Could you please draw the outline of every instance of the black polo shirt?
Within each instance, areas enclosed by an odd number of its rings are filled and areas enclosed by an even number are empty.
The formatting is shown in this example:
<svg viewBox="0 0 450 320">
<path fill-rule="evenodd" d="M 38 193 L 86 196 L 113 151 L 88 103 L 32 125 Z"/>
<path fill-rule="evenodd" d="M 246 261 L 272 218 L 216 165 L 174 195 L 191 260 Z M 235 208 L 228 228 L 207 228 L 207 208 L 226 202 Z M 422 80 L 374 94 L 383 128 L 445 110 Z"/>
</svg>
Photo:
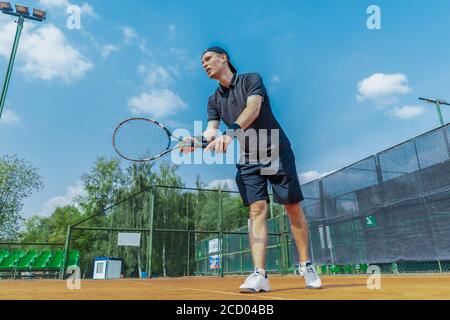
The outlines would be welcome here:
<svg viewBox="0 0 450 320">
<path fill-rule="evenodd" d="M 274 115 L 271 108 L 270 100 L 262 79 L 260 75 L 256 73 L 248 73 L 244 74 L 234 74 L 229 89 L 221 86 L 209 98 L 207 111 L 208 113 L 208 121 L 221 120 L 229 127 L 236 121 L 246 107 L 248 97 L 255 95 L 261 96 L 263 100 L 259 116 L 250 126 L 247 130 L 252 129 L 259 133 L 261 129 L 267 129 L 267 143 L 262 146 L 271 149 L 277 147 L 281 150 L 286 149 L 290 146 L 290 142 Z M 276 141 L 271 142 L 271 130 L 279 129 L 279 141 L 277 146 Z M 238 137 L 242 149 L 247 155 L 249 151 L 248 140 L 246 144 Z M 257 144 L 261 147 L 260 143 Z"/>
</svg>

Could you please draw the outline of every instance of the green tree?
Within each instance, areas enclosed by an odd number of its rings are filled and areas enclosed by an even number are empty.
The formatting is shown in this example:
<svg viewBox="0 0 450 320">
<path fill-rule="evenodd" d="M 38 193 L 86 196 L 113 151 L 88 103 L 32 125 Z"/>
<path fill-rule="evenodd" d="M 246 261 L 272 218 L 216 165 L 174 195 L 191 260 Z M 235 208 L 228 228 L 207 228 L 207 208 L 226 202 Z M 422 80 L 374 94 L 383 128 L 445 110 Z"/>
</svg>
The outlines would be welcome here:
<svg viewBox="0 0 450 320">
<path fill-rule="evenodd" d="M 48 242 L 49 237 L 51 232 L 50 227 L 50 218 L 36 215 L 27 219 L 24 223 L 24 229 L 21 233 L 20 238 L 20 242 L 25 243 L 43 243 Z"/>
<path fill-rule="evenodd" d="M 37 242 L 42 243 L 48 242 L 49 243 L 64 243 L 66 238 L 67 228 L 70 225 L 74 224 L 82 219 L 82 215 L 78 209 L 74 206 L 69 205 L 62 207 L 56 208 L 49 217 L 34 216 L 28 219 L 25 223 L 25 229 L 21 236 L 21 241 L 29 243 Z"/>
<path fill-rule="evenodd" d="M 115 199 L 114 195 L 115 191 L 120 189 L 127 184 L 127 177 L 123 172 L 120 166 L 120 160 L 115 158 L 109 159 L 105 157 L 99 157 L 96 162 L 90 173 L 86 173 L 81 177 L 86 194 L 78 197 L 75 201 L 77 202 L 84 213 L 88 216 L 102 213 L 108 206 L 112 205 Z M 94 219 L 93 222 L 98 222 L 98 219 Z"/>
<path fill-rule="evenodd" d="M 156 185 L 161 186 L 167 186 L 167 188 L 162 187 L 158 187 L 155 197 L 154 216 L 154 227 L 158 229 L 185 229 L 185 203 L 181 188 L 184 186 L 181 177 L 176 173 L 179 167 L 168 162 L 163 162 L 159 168 L 159 173 L 155 180 Z M 180 261 L 187 261 L 186 253 L 179 244 L 185 243 L 186 235 L 163 232 L 156 232 L 154 235 L 154 249 L 153 256 L 158 263 L 154 265 L 156 273 L 160 273 L 164 276 L 182 274 L 184 270 L 184 264 Z"/>
<path fill-rule="evenodd" d="M 20 227 L 24 219 L 21 212 L 24 200 L 34 192 L 40 190 L 42 186 L 41 178 L 36 168 L 23 159 L 19 159 L 15 156 L 0 156 L 0 239 L 5 240 L 10 240 L 16 238 Z"/>
</svg>

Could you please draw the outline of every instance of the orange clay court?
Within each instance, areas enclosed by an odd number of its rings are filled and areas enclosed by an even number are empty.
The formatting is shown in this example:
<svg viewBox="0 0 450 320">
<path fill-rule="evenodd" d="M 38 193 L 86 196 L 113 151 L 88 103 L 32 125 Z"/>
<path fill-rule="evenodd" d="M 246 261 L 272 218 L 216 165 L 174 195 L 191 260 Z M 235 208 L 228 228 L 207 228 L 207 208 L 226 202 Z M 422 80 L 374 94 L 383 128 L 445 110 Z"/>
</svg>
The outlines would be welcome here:
<svg viewBox="0 0 450 320">
<path fill-rule="evenodd" d="M 82 280 L 80 290 L 67 290 L 65 281 L 53 280 L 34 280 L 4 281 L 0 282 L 0 300 L 12 300 L 16 299 L 25 300 L 258 300 L 262 301 L 279 300 L 411 300 L 450 300 L 450 275 L 393 276 L 389 275 L 381 275 L 381 289 L 368 290 L 366 283 L 368 276 L 323 276 L 323 290 L 309 290 L 304 287 L 303 279 L 298 276 L 270 276 L 272 292 L 255 294 L 241 294 L 236 291 L 242 281 L 242 276 L 234 276 L 221 278 L 183 278 L 140 280 Z"/>
</svg>

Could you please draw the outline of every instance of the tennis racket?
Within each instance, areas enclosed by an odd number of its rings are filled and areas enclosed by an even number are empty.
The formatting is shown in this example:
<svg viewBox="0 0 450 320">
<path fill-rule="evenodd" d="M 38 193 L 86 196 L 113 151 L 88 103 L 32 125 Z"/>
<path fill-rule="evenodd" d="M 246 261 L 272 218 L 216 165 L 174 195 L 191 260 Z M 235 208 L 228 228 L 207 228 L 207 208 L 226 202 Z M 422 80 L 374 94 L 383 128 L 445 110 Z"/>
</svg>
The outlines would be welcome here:
<svg viewBox="0 0 450 320">
<path fill-rule="evenodd" d="M 131 118 L 120 123 L 115 129 L 113 137 L 113 146 L 116 152 L 124 159 L 136 162 L 146 162 L 158 159 L 175 150 L 184 147 L 191 147 L 206 148 L 209 142 L 203 141 L 198 143 L 194 142 L 185 142 L 181 137 L 174 137 L 170 131 L 163 125 L 156 121 L 144 118 Z M 173 146 L 173 141 L 177 141 L 177 145 Z"/>
</svg>

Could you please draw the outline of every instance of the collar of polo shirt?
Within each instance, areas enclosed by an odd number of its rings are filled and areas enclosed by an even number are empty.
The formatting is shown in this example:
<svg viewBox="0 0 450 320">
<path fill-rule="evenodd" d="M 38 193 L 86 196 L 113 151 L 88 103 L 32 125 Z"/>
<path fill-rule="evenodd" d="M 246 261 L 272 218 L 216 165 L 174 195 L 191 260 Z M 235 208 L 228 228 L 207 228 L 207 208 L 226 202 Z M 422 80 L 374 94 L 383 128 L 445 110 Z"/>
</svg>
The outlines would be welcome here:
<svg viewBox="0 0 450 320">
<path fill-rule="evenodd" d="M 227 90 L 235 86 L 237 82 L 238 78 L 238 74 L 236 73 L 235 72 L 231 81 L 230 86 L 229 88 L 224 87 L 221 85 L 219 85 L 219 90 L 222 94 L 223 93 Z"/>
</svg>

